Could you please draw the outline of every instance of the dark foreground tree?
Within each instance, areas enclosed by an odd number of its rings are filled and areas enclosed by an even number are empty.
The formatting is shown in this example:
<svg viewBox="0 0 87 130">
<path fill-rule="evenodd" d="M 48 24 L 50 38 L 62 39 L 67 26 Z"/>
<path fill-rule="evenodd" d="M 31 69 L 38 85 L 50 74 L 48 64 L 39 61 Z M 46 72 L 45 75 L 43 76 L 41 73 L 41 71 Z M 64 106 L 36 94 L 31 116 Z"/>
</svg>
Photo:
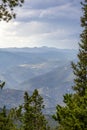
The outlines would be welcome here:
<svg viewBox="0 0 87 130">
<path fill-rule="evenodd" d="M 27 92 L 25 92 L 24 97 L 24 104 L 18 108 L 20 109 L 17 110 L 17 114 L 18 120 L 20 120 L 21 127 L 19 128 L 22 128 L 24 130 L 48 130 L 48 127 L 47 122 L 45 118 L 45 117 L 42 112 L 44 107 L 43 103 L 43 99 L 39 94 L 37 90 L 34 90 L 33 94 L 30 96 L 29 95 Z"/>
<path fill-rule="evenodd" d="M 87 130 L 87 0 L 83 0 L 85 1 L 81 2 L 83 14 L 83 17 L 81 17 L 81 26 L 83 27 L 83 31 L 81 35 L 80 36 L 81 40 L 79 46 L 78 61 L 75 65 L 72 61 L 72 64 L 73 72 L 75 76 L 74 83 L 75 83 L 73 87 L 74 93 L 75 94 L 65 94 L 64 96 L 64 100 L 65 106 L 63 106 L 57 105 L 56 110 L 57 110 L 55 115 L 53 116 L 55 120 L 57 120 L 59 124 L 59 130 Z"/>
<path fill-rule="evenodd" d="M 0 0 L 0 22 L 2 20 L 7 21 L 7 22 L 13 18 L 17 17 L 16 16 L 15 11 L 14 13 L 14 8 L 18 6 L 21 7 L 24 2 L 24 0 Z"/>
<path fill-rule="evenodd" d="M 5 107 L 2 107 L 4 108 L 0 110 L 0 130 L 18 130 L 14 123 L 14 120 L 13 120 L 11 115 L 9 111 L 8 113 Z"/>
</svg>

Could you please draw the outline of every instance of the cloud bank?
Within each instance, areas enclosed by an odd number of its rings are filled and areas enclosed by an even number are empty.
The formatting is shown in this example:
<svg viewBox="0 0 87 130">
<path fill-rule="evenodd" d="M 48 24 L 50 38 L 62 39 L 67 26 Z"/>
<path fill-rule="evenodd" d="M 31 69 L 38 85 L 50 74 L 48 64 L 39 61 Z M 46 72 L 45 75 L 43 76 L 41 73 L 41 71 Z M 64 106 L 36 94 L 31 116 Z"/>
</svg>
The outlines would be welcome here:
<svg viewBox="0 0 87 130">
<path fill-rule="evenodd" d="M 17 13 L 17 18 L 8 23 L 2 22 L 0 22 L 0 47 L 33 47 L 37 46 L 37 47 L 41 46 L 45 46 L 61 48 L 65 48 L 76 49 L 78 48 L 79 36 L 81 32 L 80 22 L 80 18 L 82 14 L 80 4 L 80 0 L 76 1 L 77 0 L 43 0 L 45 1 L 39 0 L 26 0 L 24 5 L 22 8 L 18 8 L 16 9 Z"/>
</svg>

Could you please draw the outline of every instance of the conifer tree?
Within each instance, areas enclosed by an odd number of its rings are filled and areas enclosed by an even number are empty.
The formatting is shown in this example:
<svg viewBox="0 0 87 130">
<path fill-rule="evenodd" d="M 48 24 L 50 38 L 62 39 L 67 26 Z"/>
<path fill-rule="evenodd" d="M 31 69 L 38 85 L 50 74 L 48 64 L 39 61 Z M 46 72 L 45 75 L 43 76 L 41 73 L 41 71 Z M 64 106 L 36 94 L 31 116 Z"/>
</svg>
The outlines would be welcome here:
<svg viewBox="0 0 87 130">
<path fill-rule="evenodd" d="M 74 85 L 72 89 L 74 90 L 74 94 L 65 94 L 64 96 L 64 100 L 65 106 L 63 106 L 57 105 L 56 109 L 56 113 L 53 117 L 54 119 L 58 121 L 59 125 L 59 130 L 87 130 L 87 0 L 83 0 L 85 1 L 81 2 L 82 7 L 83 15 L 81 18 L 81 25 L 83 28 L 83 30 L 80 36 L 80 40 L 81 40 L 79 44 L 79 52 L 77 56 L 78 56 L 78 60 L 76 64 L 72 62 L 73 74 L 74 72 L 75 77 L 74 81 Z"/>
<path fill-rule="evenodd" d="M 0 130 L 18 130 L 14 123 L 14 122 L 11 117 L 9 112 L 7 113 L 5 105 L 1 111 L 0 109 Z"/>
<path fill-rule="evenodd" d="M 37 90 L 35 89 L 32 95 L 30 97 L 29 94 L 26 92 L 25 91 L 24 98 L 24 104 L 17 110 L 17 114 L 20 121 L 22 125 L 21 128 L 23 128 L 23 130 L 47 130 L 48 128 L 47 122 L 44 115 L 43 115 L 42 111 L 44 107 L 43 103 L 43 99 L 39 94 Z"/>
</svg>

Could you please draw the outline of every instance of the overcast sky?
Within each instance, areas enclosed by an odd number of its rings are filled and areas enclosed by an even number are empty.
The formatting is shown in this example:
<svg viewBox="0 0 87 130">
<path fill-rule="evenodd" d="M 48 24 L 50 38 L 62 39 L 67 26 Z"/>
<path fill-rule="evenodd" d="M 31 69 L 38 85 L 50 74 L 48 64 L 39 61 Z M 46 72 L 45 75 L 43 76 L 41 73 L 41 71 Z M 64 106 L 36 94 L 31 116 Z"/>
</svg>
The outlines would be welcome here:
<svg viewBox="0 0 87 130">
<path fill-rule="evenodd" d="M 25 0 L 25 3 L 23 7 L 17 9 L 17 17 L 16 19 L 11 21 L 8 23 L 4 22 L 0 22 L 0 47 L 39 47 L 44 46 L 62 48 L 67 48 L 74 49 L 78 48 L 79 36 L 81 32 L 80 21 L 80 17 L 82 16 L 82 12 L 80 4 L 80 0 L 38 0 Z"/>
</svg>

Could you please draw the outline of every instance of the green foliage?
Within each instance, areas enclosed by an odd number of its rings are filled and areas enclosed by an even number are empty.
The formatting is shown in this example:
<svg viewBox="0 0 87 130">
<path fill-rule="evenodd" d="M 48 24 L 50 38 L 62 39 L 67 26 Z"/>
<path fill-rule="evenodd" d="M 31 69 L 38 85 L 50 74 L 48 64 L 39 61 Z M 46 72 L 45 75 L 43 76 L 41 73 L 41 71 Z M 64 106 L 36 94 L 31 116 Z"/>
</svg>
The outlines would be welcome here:
<svg viewBox="0 0 87 130">
<path fill-rule="evenodd" d="M 7 22 L 13 18 L 17 17 L 16 16 L 15 11 L 14 13 L 14 8 L 18 6 L 21 7 L 24 2 L 24 0 L 1 0 L 0 3 L 0 22 L 2 20 L 7 21 Z"/>
<path fill-rule="evenodd" d="M 57 105 L 56 110 L 56 114 L 52 116 L 57 122 L 58 120 L 59 125 L 58 130 L 87 130 L 87 0 L 86 0 L 82 3 L 81 1 L 83 13 L 84 13 L 83 17 L 81 17 L 81 25 L 84 29 L 81 35 L 80 34 L 81 40 L 81 41 L 79 45 L 80 46 L 78 56 L 78 61 L 75 65 L 72 61 L 73 74 L 74 72 L 75 77 L 74 81 L 75 85 L 73 86 L 73 90 L 76 92 L 73 94 L 65 94 L 64 96 L 64 100 L 65 106 L 63 106 Z"/>
<path fill-rule="evenodd" d="M 0 130 L 18 130 L 15 126 L 13 121 L 10 115 L 10 113 L 7 113 L 6 108 L 4 106 L 3 108 L 0 112 Z"/>
<path fill-rule="evenodd" d="M 87 102 L 87 94 L 85 97 L 81 97 L 76 94 L 72 95 L 72 97 L 70 96 L 68 96 L 68 98 L 65 102 L 66 104 L 67 105 L 63 107 L 59 105 L 57 105 L 56 110 L 57 110 L 56 115 L 53 116 L 55 120 L 57 120 L 59 122 L 60 126 L 59 128 L 63 128 L 63 130 L 69 130 L 67 129 L 75 130 L 73 129 L 80 130 L 84 130 L 86 128 L 87 130 L 87 108 L 86 110 Z M 65 96 L 64 98 L 66 98 Z M 86 96 L 86 100 L 85 98 Z"/>
<path fill-rule="evenodd" d="M 5 84 L 5 82 L 0 82 L 0 87 L 2 90 Z"/>
<path fill-rule="evenodd" d="M 37 90 L 34 90 L 33 94 L 30 96 L 29 95 L 27 92 L 25 92 L 24 97 L 24 104 L 21 106 L 19 108 L 16 112 L 19 120 L 20 120 L 21 128 L 23 128 L 23 130 L 47 130 L 48 128 L 47 122 L 44 115 L 43 115 L 42 111 L 44 107 L 43 103 L 43 99 L 39 94 Z"/>
</svg>

